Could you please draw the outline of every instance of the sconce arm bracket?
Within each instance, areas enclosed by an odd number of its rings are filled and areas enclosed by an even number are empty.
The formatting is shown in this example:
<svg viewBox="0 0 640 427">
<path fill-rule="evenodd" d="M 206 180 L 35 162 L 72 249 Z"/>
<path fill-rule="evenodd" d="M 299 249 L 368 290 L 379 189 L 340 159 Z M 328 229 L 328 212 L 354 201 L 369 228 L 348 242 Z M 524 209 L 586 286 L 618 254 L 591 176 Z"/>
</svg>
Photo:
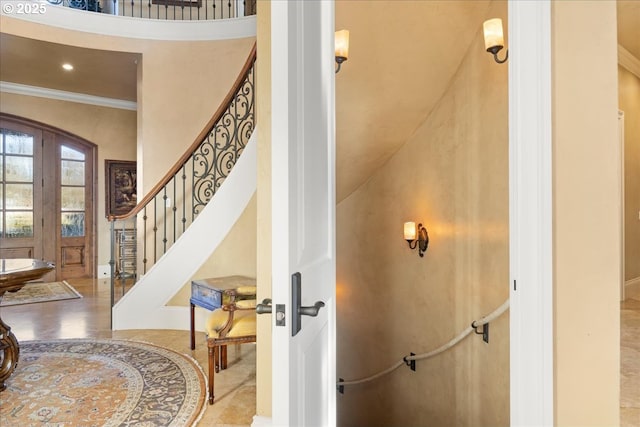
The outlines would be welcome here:
<svg viewBox="0 0 640 427">
<path fill-rule="evenodd" d="M 416 371 L 416 362 L 414 359 L 410 360 L 407 359 L 407 356 L 403 357 L 403 360 L 407 366 L 409 366 L 412 371 Z M 411 352 L 410 355 L 411 356 L 415 356 L 415 353 Z"/>
<path fill-rule="evenodd" d="M 497 45 L 498 46 L 493 46 L 487 49 L 487 51 L 493 55 L 494 59 L 497 63 L 501 64 L 507 61 L 508 59 L 508 50 L 509 49 L 505 50 L 505 58 L 501 60 L 498 57 L 498 52 L 503 49 L 503 46 Z"/>
<path fill-rule="evenodd" d="M 471 327 L 474 328 L 474 332 L 479 335 L 483 335 L 483 341 L 486 343 L 490 342 L 489 341 L 489 323 L 484 324 L 480 326 L 476 326 L 475 322 L 476 321 L 472 322 Z M 480 330 L 478 329 L 481 328 Z"/>
</svg>

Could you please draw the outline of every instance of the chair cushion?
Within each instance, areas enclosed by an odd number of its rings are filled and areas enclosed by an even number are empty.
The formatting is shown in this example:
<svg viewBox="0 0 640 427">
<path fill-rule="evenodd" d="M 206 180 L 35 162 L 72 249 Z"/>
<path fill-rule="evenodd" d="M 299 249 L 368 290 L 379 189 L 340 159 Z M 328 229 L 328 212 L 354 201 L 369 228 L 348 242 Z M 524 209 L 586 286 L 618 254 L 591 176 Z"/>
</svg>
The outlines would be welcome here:
<svg viewBox="0 0 640 427">
<path fill-rule="evenodd" d="M 227 333 L 226 337 L 232 337 L 250 335 L 255 335 L 256 327 L 256 312 L 253 310 L 235 310 L 234 315 L 233 324 L 231 330 Z M 221 309 L 215 309 L 209 316 L 206 322 L 205 329 L 208 338 L 218 338 L 220 330 L 223 328 L 229 317 L 229 312 Z"/>
<path fill-rule="evenodd" d="M 243 317 L 235 321 L 234 317 L 234 323 L 232 329 L 228 332 L 227 337 L 240 337 L 247 336 L 256 335 L 256 316 L 254 311 L 250 311 L 253 315 Z"/>
</svg>

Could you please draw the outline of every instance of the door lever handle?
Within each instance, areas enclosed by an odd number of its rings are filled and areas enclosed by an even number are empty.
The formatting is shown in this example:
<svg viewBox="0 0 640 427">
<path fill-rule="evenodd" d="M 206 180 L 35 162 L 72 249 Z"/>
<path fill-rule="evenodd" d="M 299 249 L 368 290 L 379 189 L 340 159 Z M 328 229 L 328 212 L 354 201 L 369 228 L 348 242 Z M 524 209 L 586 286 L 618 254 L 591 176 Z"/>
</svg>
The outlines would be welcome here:
<svg viewBox="0 0 640 427">
<path fill-rule="evenodd" d="M 302 315 L 314 317 L 318 315 L 320 308 L 324 307 L 325 303 L 322 301 L 318 301 L 312 306 L 302 306 L 301 301 L 301 272 L 297 272 L 292 275 L 292 287 L 291 291 L 292 313 L 291 321 L 292 325 L 292 336 L 296 336 L 301 329 L 302 325 Z"/>
<path fill-rule="evenodd" d="M 268 298 L 267 298 L 262 301 L 262 303 L 256 305 L 256 313 L 259 314 L 268 314 L 272 313 L 272 300 Z"/>
<path fill-rule="evenodd" d="M 317 301 L 313 306 L 303 306 L 299 307 L 299 314 L 302 315 L 310 316 L 315 317 L 317 316 L 320 309 L 321 308 L 325 306 L 325 303 L 321 301 Z"/>
</svg>

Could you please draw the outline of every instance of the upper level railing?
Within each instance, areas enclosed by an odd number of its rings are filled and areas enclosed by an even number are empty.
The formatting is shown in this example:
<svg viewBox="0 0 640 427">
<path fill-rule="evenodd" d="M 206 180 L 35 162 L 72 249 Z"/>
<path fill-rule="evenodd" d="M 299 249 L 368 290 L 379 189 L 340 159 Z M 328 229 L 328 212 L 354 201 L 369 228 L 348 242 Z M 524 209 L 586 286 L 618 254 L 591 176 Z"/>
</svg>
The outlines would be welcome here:
<svg viewBox="0 0 640 427">
<path fill-rule="evenodd" d="M 256 15 L 256 0 L 46 0 L 49 4 L 65 6 L 76 9 L 122 16 L 166 20 L 208 20 L 232 18 L 244 16 Z"/>
<path fill-rule="evenodd" d="M 115 281 L 120 278 L 123 295 L 126 287 L 136 281 L 140 273 L 144 274 L 179 238 L 202 211 L 228 176 L 247 144 L 255 127 L 255 70 L 256 48 L 255 43 L 249 56 L 233 86 L 201 133 L 167 173 L 136 206 L 127 214 L 110 216 L 111 230 L 111 266 L 112 306 L 114 302 Z"/>
</svg>

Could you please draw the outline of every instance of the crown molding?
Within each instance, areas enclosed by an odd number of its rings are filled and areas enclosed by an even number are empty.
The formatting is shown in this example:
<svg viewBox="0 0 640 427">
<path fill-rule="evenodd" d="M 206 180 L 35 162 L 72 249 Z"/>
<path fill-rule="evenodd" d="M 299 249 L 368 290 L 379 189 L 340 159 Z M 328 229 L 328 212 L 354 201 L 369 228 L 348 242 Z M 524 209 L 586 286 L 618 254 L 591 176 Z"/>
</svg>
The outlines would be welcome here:
<svg viewBox="0 0 640 427">
<path fill-rule="evenodd" d="M 58 90 L 34 86 L 20 84 L 9 82 L 0 81 L 0 92 L 59 100 L 98 106 L 112 108 L 137 111 L 137 103 L 132 101 L 102 97 L 72 92 Z"/>
<path fill-rule="evenodd" d="M 623 67 L 632 73 L 640 79 L 640 60 L 622 46 L 618 44 L 618 63 Z"/>
</svg>

